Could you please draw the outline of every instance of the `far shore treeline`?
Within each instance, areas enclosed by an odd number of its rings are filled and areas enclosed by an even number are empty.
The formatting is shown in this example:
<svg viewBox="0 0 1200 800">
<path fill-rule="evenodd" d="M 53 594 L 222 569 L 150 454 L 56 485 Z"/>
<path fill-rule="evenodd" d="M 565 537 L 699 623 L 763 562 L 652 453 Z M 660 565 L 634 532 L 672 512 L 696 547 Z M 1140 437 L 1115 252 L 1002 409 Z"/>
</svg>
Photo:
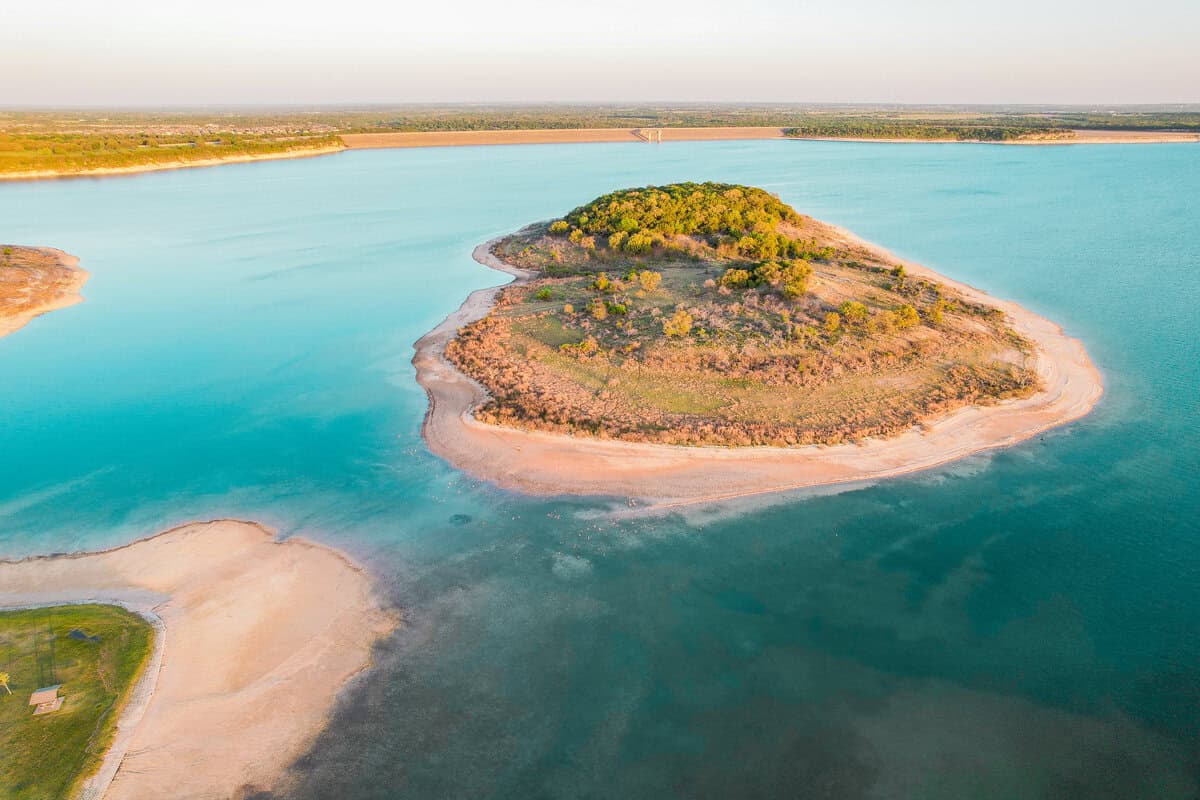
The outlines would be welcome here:
<svg viewBox="0 0 1200 800">
<path fill-rule="evenodd" d="M 1072 130 L 1200 132 L 1200 110 L 1187 107 L 1094 109 L 1013 107 L 789 105 L 671 105 L 431 105 L 388 107 L 232 110 L 192 109 L 161 111 L 101 110 L 0 110 L 0 176 L 39 172 L 60 174 L 250 156 L 260 157 L 341 147 L 340 135 L 352 133 L 532 130 L 740 127 L 775 127 L 795 137 L 930 139 L 997 141 L 1070 138 Z"/>
</svg>

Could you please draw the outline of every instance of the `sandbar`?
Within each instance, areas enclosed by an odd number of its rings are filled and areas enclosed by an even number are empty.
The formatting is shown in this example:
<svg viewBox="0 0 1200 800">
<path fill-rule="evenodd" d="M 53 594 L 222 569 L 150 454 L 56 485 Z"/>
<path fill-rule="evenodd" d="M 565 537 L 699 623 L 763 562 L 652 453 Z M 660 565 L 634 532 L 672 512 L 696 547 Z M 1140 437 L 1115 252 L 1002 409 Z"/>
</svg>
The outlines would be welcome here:
<svg viewBox="0 0 1200 800">
<path fill-rule="evenodd" d="M 969 406 L 946 414 L 898 436 L 852 444 L 790 448 L 682 446 L 630 442 L 517 429 L 478 422 L 471 412 L 488 397 L 485 389 L 446 360 L 445 347 L 461 327 L 487 315 L 501 286 L 473 292 L 458 310 L 416 343 L 414 361 L 418 381 L 430 397 L 422 432 L 431 451 L 465 473 L 507 489 L 540 496 L 567 495 L 616 496 L 664 507 L 898 476 L 941 465 L 983 451 L 1012 445 L 1087 415 L 1103 394 L 1103 380 L 1081 342 L 1065 335 L 1060 326 L 1017 305 L 945 277 L 924 266 L 900 258 L 842 228 L 827 226 L 830 235 L 846 244 L 868 248 L 888 263 L 903 264 L 909 273 L 935 280 L 961 292 L 968 299 L 1002 309 L 1014 329 L 1035 344 L 1034 365 L 1044 389 L 1030 397 L 984 406 Z M 515 276 L 516 282 L 526 282 L 534 276 L 501 261 L 492 251 L 495 240 L 477 246 L 472 256 L 482 264 Z"/>
<path fill-rule="evenodd" d="M 230 798 L 247 790 L 274 787 L 291 763 L 306 751 L 329 716 L 340 688 L 371 664 L 372 644 L 395 628 L 398 618 L 375 597 L 370 577 L 336 550 L 297 538 L 278 542 L 270 530 L 251 522 L 222 520 L 187 524 L 126 546 L 96 553 L 40 557 L 0 564 L 0 608 L 83 602 L 116 603 L 160 622 L 155 655 L 121 718 L 114 741 L 98 773 L 84 789 L 84 797 L 127 798 Z"/>
</svg>

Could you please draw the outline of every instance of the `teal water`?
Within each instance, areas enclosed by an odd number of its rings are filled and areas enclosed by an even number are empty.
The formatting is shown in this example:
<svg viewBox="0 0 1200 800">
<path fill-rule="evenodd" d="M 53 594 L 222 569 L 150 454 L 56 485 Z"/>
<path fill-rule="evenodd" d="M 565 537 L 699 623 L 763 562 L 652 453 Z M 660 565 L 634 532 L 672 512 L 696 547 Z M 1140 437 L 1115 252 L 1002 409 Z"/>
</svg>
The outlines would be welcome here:
<svg viewBox="0 0 1200 800">
<path fill-rule="evenodd" d="M 410 625 L 380 649 L 379 668 L 350 694 L 315 749 L 296 766 L 295 798 L 1196 797 L 1200 780 L 1200 240 L 1200 147 L 1180 145 L 1031 148 L 961 145 L 729 142 L 380 151 L 111 179 L 0 186 L 0 240 L 65 248 L 93 273 L 82 304 L 41 318 L 0 342 L 0 554 L 10 556 L 116 545 L 188 519 L 238 515 L 344 547 L 382 576 Z M 474 244 L 622 186 L 690 179 L 761 184 L 805 211 L 1052 318 L 1084 341 L 1106 377 L 1106 397 L 1086 420 L 1009 450 L 877 485 L 653 518 L 623 518 L 606 499 L 532 500 L 470 481 L 426 452 L 418 434 L 426 399 L 413 380 L 410 344 L 476 289 L 499 279 L 469 259 Z"/>
</svg>

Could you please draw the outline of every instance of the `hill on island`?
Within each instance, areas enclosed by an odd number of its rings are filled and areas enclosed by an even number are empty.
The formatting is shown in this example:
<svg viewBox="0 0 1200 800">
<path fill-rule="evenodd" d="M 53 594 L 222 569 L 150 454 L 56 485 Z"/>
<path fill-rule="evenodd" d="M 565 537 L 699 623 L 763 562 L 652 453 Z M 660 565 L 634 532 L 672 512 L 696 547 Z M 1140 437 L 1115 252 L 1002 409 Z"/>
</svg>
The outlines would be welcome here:
<svg viewBox="0 0 1200 800">
<path fill-rule="evenodd" d="M 493 253 L 532 275 L 500 291 L 491 314 L 461 329 L 445 350 L 447 359 L 486 388 L 490 398 L 473 412 L 483 422 L 536 430 L 669 444 L 790 446 L 839 443 L 896 434 L 953 409 L 1032 394 L 1038 387 L 1032 344 L 1012 330 L 999 309 L 968 300 L 941 282 L 912 275 L 837 229 L 802 215 L 762 188 L 717 183 L 684 183 L 611 192 L 549 223 L 535 224 L 494 244 Z"/>
</svg>

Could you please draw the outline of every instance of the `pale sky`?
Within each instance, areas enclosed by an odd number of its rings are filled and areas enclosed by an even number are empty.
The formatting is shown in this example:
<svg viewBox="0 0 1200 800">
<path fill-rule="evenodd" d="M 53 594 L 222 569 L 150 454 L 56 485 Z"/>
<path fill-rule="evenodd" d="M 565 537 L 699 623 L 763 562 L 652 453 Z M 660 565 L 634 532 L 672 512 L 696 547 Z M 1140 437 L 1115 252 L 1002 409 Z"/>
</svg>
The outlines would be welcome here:
<svg viewBox="0 0 1200 800">
<path fill-rule="evenodd" d="M 689 0 L 452 0 L 373 2 L 366 0 L 243 0 L 236 2 L 41 0 L 37 2 L 3 2 L 0 12 L 0 106 L 381 103 L 531 101 L 720 101 L 952 103 L 1163 103 L 1200 101 L 1200 0 L 1009 0 L 989 3 L 976 0 Z"/>
</svg>

